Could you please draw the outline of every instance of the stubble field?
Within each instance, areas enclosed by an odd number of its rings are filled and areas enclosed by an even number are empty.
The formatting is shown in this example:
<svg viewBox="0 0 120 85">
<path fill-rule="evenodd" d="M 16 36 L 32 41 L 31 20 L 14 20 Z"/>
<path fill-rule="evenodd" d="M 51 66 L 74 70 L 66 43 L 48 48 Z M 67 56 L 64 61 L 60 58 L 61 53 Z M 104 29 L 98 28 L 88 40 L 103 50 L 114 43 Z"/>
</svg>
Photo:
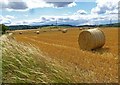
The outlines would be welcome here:
<svg viewBox="0 0 120 85">
<path fill-rule="evenodd" d="M 76 82 L 114 82 L 118 82 L 118 45 L 120 45 L 120 42 L 118 42 L 118 28 L 106 28 L 100 29 L 104 32 L 106 39 L 106 40 L 105 44 L 103 48 L 92 51 L 82 51 L 79 46 L 78 42 L 78 38 L 81 31 L 77 27 L 76 29 L 72 28 L 70 30 L 69 28 L 67 33 L 63 33 L 60 31 L 53 29 L 55 30 L 46 29 L 46 32 L 42 32 L 44 31 L 39 29 L 40 33 L 38 34 L 37 34 L 33 32 L 37 30 L 23 30 L 25 31 L 19 30 L 14 32 L 13 37 L 16 41 L 28 44 L 29 43 L 38 48 L 49 58 L 49 57 L 59 62 L 61 66 L 65 66 L 69 68 L 67 70 L 72 72 L 76 74 L 75 76 Z M 22 34 L 19 34 L 19 32 L 22 32 Z"/>
</svg>

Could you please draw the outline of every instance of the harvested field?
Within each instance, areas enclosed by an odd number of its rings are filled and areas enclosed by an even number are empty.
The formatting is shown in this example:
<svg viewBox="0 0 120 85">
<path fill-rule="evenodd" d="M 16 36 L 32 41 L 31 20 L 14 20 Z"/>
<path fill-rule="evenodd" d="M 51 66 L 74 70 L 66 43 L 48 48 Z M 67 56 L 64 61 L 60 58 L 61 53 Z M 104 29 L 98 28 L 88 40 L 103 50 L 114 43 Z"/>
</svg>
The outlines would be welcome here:
<svg viewBox="0 0 120 85">
<path fill-rule="evenodd" d="M 101 83 L 110 82 L 117 83 L 118 81 L 118 45 L 120 45 L 120 41 L 118 44 L 118 29 L 116 28 L 105 28 L 101 30 L 104 32 L 106 38 L 106 42 L 103 48 L 92 51 L 83 51 L 79 48 L 78 39 L 81 30 L 77 29 L 68 29 L 70 30 L 66 33 L 63 33 L 59 31 L 50 31 L 49 28 L 47 32 L 43 32 L 42 30 L 39 30 L 41 34 L 37 35 L 33 32 L 36 30 L 29 30 L 23 31 L 23 34 L 21 35 L 20 36 L 19 31 L 15 31 L 14 36 L 13 34 L 14 39 L 18 41 L 19 42 L 29 43 L 33 45 L 37 48 L 38 48 L 46 55 L 59 62 L 63 66 L 67 66 L 65 65 L 72 67 L 68 70 L 72 69 L 73 72 L 80 73 L 77 77 L 76 75 L 76 82 L 90 82 L 94 83 L 96 82 Z"/>
</svg>

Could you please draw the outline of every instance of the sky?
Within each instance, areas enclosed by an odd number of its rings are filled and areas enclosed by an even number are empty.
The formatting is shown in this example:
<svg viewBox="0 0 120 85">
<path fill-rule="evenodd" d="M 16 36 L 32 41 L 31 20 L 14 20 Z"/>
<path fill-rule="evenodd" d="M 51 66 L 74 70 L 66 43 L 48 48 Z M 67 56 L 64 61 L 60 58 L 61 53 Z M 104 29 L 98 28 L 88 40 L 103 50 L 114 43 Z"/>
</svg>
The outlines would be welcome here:
<svg viewBox="0 0 120 85">
<path fill-rule="evenodd" d="M 118 22 L 118 4 L 119 0 L 0 0 L 0 24 L 4 24 L 8 26 L 13 25 L 47 25 L 56 24 L 56 20 L 59 25 L 62 24 L 67 24 L 79 26 L 80 25 L 92 25 L 105 24 L 109 24 L 111 20 L 111 23 L 115 23 Z"/>
</svg>

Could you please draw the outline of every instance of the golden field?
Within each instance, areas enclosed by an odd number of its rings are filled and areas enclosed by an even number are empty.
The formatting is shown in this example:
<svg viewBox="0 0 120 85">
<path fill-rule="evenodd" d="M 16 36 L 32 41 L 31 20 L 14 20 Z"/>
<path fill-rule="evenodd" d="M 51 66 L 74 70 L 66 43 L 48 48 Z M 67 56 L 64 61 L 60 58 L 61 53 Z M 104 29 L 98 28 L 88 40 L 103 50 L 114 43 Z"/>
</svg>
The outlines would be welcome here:
<svg viewBox="0 0 120 85">
<path fill-rule="evenodd" d="M 12 37 L 17 41 L 21 43 L 31 44 L 35 47 L 41 50 L 45 56 L 52 59 L 54 62 L 54 60 L 58 62 L 59 62 L 60 65 L 64 67 L 68 67 L 66 70 L 74 73 L 70 74 L 73 76 L 75 80 L 72 82 L 90 82 L 95 83 L 95 82 L 99 83 L 103 83 L 107 82 L 111 83 L 117 83 L 118 81 L 118 45 L 120 45 L 120 42 L 118 42 L 118 28 L 106 28 L 100 29 L 104 32 L 106 39 L 105 45 L 101 48 L 93 51 L 84 51 L 80 49 L 78 42 L 78 38 L 81 31 L 77 28 L 70 28 L 67 33 L 63 33 L 60 31 L 59 31 L 56 29 L 50 30 L 52 29 L 46 29 L 45 28 L 46 32 L 42 31 L 45 29 L 36 29 L 40 31 L 40 33 L 39 34 L 33 33 L 37 30 L 20 30 L 14 31 Z M 22 32 L 22 34 L 19 34 L 19 32 Z"/>
</svg>

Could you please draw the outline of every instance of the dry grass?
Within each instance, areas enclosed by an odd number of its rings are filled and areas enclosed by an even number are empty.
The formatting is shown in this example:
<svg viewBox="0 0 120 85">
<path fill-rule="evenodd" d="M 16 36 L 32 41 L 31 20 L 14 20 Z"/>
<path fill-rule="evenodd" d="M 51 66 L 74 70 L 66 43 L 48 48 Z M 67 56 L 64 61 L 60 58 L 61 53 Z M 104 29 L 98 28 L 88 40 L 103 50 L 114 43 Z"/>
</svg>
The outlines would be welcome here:
<svg viewBox="0 0 120 85">
<path fill-rule="evenodd" d="M 0 38 L 1 41 L 2 39 L 2 66 L 2 73 L 3 71 L 2 80 L 3 78 L 2 82 L 5 83 L 44 83 L 48 82 L 52 83 L 69 82 L 75 81 L 75 79 L 71 76 L 72 74 L 65 69 L 65 67 L 60 66 L 57 62 L 46 56 L 44 56 L 42 52 L 38 49 L 29 44 L 30 45 L 22 44 L 24 43 L 19 43 L 15 41 L 12 39 L 8 38 L 5 36 L 4 36 Z"/>
<path fill-rule="evenodd" d="M 69 72 L 70 70 L 71 74 L 74 74 L 75 81 L 73 80 L 72 82 L 90 82 L 94 83 L 96 82 L 101 83 L 106 82 L 118 82 L 118 44 L 120 45 L 120 43 L 118 43 L 118 30 L 117 28 L 104 28 L 106 29 L 102 29 L 105 34 L 106 38 L 106 42 L 103 48 L 99 49 L 98 49 L 95 51 L 83 51 L 79 48 L 78 39 L 79 33 L 82 32 L 78 30 L 80 29 L 70 29 L 69 32 L 64 34 L 58 31 L 50 31 L 45 33 L 41 33 L 41 35 L 36 35 L 31 31 L 27 31 L 22 35 L 18 35 L 17 32 L 13 36 L 17 41 L 26 43 L 30 43 L 41 50 L 45 55 L 50 57 L 54 60 L 59 62 L 61 66 L 66 67 Z"/>
</svg>

